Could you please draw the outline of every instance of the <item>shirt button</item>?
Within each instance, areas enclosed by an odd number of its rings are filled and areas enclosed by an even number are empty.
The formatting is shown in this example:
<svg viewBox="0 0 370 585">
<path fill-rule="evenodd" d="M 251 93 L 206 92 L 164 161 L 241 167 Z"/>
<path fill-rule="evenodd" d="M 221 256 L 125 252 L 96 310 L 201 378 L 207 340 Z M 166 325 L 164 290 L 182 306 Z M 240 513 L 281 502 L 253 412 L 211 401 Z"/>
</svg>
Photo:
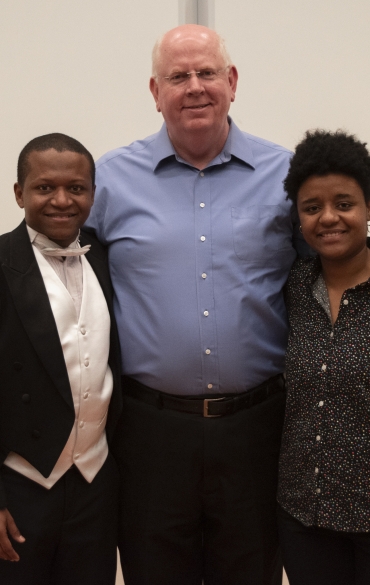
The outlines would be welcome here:
<svg viewBox="0 0 370 585">
<path fill-rule="evenodd" d="M 86 399 L 87 399 L 89 395 L 86 391 L 86 393 L 84 393 L 83 398 Z"/>
<path fill-rule="evenodd" d="M 204 177 L 204 172 L 200 172 L 200 176 L 203 177 Z"/>
<path fill-rule="evenodd" d="M 317 494 L 320 494 L 321 493 L 321 489 L 319 488 L 317 488 L 316 491 Z"/>
<path fill-rule="evenodd" d="M 85 359 L 84 364 L 87 368 L 89 365 L 89 360 L 87 359 Z"/>
<path fill-rule="evenodd" d="M 82 335 L 85 335 L 86 333 L 86 329 L 83 327 L 81 327 L 80 331 Z"/>
<path fill-rule="evenodd" d="M 330 334 L 330 337 L 333 338 L 334 337 L 334 333 L 333 330 Z"/>
<path fill-rule="evenodd" d="M 200 239 L 203 243 L 206 239 L 206 237 L 205 236 L 201 236 Z"/>
<path fill-rule="evenodd" d="M 320 435 L 317 435 L 316 437 L 316 441 L 319 442 L 321 439 Z"/>
<path fill-rule="evenodd" d="M 202 273 L 202 275 L 201 275 L 203 279 L 206 279 L 207 278 L 207 274 L 206 273 Z"/>
<path fill-rule="evenodd" d="M 323 370 L 321 371 L 326 371 L 327 367 L 327 365 L 325 364 L 323 364 L 321 369 Z"/>
<path fill-rule="evenodd" d="M 315 474 L 318 474 L 319 472 L 319 471 L 318 467 L 315 467 Z"/>
<path fill-rule="evenodd" d="M 213 383 L 212 385 L 211 383 L 207 385 L 208 389 L 212 389 L 213 387 Z"/>
<path fill-rule="evenodd" d="M 206 349 L 205 352 L 207 355 L 211 354 L 211 350 L 210 349 Z"/>
<path fill-rule="evenodd" d="M 84 424 L 84 422 L 82 421 L 79 422 L 79 427 L 82 428 L 83 428 Z"/>
<path fill-rule="evenodd" d="M 204 208 L 205 207 L 205 203 L 203 202 L 201 202 L 200 205 L 201 208 Z"/>
<path fill-rule="evenodd" d="M 322 407 L 324 405 L 324 401 L 320 401 L 318 405 L 320 407 Z"/>
<path fill-rule="evenodd" d="M 349 303 L 349 302 L 346 298 L 343 302 L 343 305 L 348 305 Z"/>
<path fill-rule="evenodd" d="M 203 314 L 205 315 L 203 316 L 207 316 L 205 317 L 209 316 L 209 311 L 207 310 L 205 310 Z"/>
<path fill-rule="evenodd" d="M 74 457 L 74 459 L 78 459 L 79 458 L 79 454 L 75 454 Z"/>
</svg>

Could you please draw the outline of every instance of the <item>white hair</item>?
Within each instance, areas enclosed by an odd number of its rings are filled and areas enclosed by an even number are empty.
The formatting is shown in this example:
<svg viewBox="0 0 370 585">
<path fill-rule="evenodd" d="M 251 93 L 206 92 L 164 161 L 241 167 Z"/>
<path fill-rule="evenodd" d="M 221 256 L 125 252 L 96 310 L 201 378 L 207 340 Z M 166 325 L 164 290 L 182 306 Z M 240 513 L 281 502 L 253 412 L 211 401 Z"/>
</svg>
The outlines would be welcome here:
<svg viewBox="0 0 370 585">
<path fill-rule="evenodd" d="M 152 53 L 152 77 L 156 78 L 158 77 L 158 73 L 157 69 L 160 58 L 162 42 L 167 33 L 163 33 L 157 40 L 153 48 Z M 224 67 L 229 67 L 232 63 L 230 56 L 227 50 L 225 41 L 216 31 L 212 31 L 216 35 L 218 42 L 218 47 L 222 58 L 224 62 Z"/>
</svg>

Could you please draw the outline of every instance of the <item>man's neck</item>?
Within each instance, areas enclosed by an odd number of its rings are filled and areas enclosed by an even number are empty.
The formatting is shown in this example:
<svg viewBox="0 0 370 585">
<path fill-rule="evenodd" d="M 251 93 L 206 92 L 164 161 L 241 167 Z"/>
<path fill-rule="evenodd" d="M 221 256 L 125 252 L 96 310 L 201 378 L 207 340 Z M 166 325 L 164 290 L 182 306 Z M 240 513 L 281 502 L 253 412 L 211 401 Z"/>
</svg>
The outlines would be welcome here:
<svg viewBox="0 0 370 585">
<path fill-rule="evenodd" d="M 227 139 L 229 130 L 228 122 L 217 137 L 212 130 L 208 132 L 203 130 L 182 135 L 180 141 L 170 135 L 169 136 L 175 150 L 180 157 L 188 163 L 200 170 L 204 169 L 215 157 L 221 153 Z"/>
</svg>

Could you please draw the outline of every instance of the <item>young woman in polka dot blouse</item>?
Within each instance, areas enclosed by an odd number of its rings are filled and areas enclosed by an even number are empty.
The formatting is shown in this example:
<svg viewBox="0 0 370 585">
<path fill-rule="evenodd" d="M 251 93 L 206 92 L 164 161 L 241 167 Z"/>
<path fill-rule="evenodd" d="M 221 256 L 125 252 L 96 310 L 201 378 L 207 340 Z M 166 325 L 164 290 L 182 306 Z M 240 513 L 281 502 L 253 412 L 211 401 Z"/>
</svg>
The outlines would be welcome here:
<svg viewBox="0 0 370 585">
<path fill-rule="evenodd" d="M 286 299 L 291 329 L 286 362 L 288 397 L 280 463 L 279 500 L 279 526 L 284 562 L 290 585 L 370 585 L 370 251 L 367 245 L 367 223 L 370 218 L 370 157 L 365 145 L 344 132 L 329 133 L 320 130 L 306 133 L 305 139 L 297 146 L 284 186 L 288 197 L 296 204 L 304 238 L 317 253 L 317 257 L 296 261 L 286 286 Z"/>
</svg>

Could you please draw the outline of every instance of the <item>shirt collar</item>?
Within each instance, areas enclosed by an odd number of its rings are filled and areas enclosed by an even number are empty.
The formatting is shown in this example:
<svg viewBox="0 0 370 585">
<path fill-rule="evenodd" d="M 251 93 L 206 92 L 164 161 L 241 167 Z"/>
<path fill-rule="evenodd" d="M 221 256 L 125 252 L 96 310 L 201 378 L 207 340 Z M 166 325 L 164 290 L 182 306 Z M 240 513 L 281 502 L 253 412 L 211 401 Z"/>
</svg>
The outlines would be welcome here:
<svg viewBox="0 0 370 585">
<path fill-rule="evenodd" d="M 232 156 L 237 158 L 254 169 L 255 165 L 253 154 L 248 141 L 246 141 L 244 133 L 236 126 L 230 117 L 227 117 L 230 127 L 227 139 L 222 150 L 216 158 L 207 165 L 212 166 L 215 164 L 221 164 L 230 161 Z M 161 128 L 155 139 L 153 151 L 153 171 L 155 171 L 161 162 L 170 157 L 178 157 L 168 135 L 166 124 L 164 123 Z"/>
<path fill-rule="evenodd" d="M 305 279 L 308 283 L 311 287 L 316 281 L 319 276 L 322 272 L 322 269 L 320 257 L 318 255 L 311 258 L 305 258 L 304 260 L 307 264 Z"/>
<path fill-rule="evenodd" d="M 38 232 L 32 228 L 30 226 L 26 225 L 30 240 L 32 244 L 39 245 L 43 247 L 56 248 L 64 248 L 52 240 L 51 240 L 45 235 Z M 79 239 L 80 231 L 77 237 L 67 248 L 78 248 L 80 247 L 79 243 Z"/>
</svg>

